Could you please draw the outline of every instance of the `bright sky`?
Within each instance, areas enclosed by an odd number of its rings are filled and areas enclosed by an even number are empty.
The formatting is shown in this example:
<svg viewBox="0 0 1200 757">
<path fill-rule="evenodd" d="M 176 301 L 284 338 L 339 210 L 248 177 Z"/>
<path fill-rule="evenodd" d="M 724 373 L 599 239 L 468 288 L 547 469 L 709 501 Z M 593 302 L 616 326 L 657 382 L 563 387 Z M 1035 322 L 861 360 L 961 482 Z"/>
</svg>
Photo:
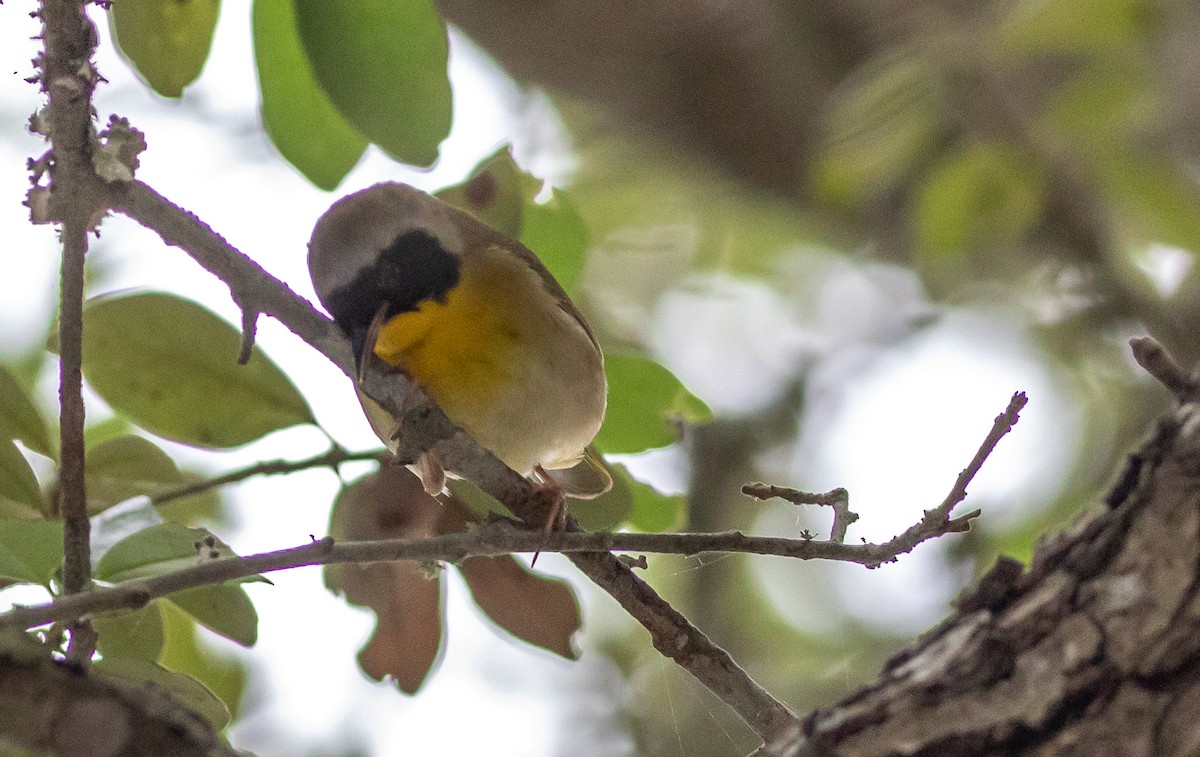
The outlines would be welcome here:
<svg viewBox="0 0 1200 757">
<path fill-rule="evenodd" d="M 1016 434 L 1006 439 L 970 492 L 1001 523 L 1024 501 L 1045 501 L 1044 483 L 1071 466 L 1074 419 L 1060 416 L 1066 405 L 1015 321 L 998 314 L 948 316 L 916 338 L 881 354 L 866 347 L 888 342 L 895 312 L 927 310 L 915 282 L 892 270 L 847 269 L 834 280 L 838 297 L 800 307 L 753 283 L 716 279 L 694 282 L 664 298 L 653 316 L 652 346 L 669 366 L 719 411 L 741 413 L 770 398 L 801 361 L 815 364 L 804 438 L 763 461 L 780 481 L 816 489 L 847 486 L 863 519 L 851 537 L 888 538 L 940 501 L 1013 391 L 1024 388 L 1032 399 Z M 572 664 L 503 637 L 478 618 L 456 577 L 448 582 L 449 641 L 443 663 L 417 698 L 365 681 L 353 661 L 373 620 L 325 592 L 317 569 L 276 573 L 274 586 L 249 586 L 261 618 L 259 645 L 247 655 L 266 671 L 253 680 L 252 713 L 232 733 L 234 744 L 265 756 L 296 753 L 295 744 L 339 746 L 349 723 L 370 754 L 393 754 L 401 742 L 413 754 L 582 755 L 591 734 L 572 735 L 571 716 L 583 710 L 621 735 L 619 675 L 594 648 Z M 258 125 L 247 5 L 225 4 L 210 66 L 182 102 L 168 102 L 149 93 L 117 59 L 102 25 L 98 113 L 126 115 L 150 140 L 139 177 L 207 222 L 303 296 L 312 297 L 303 255 L 313 221 L 336 197 L 313 188 L 274 155 Z M 11 352 L 39 343 L 57 278 L 57 249 L 53 229 L 27 225 L 25 159 L 43 149 L 21 126 L 40 103 L 36 88 L 24 82 L 35 50 L 29 0 L 8 0 L 0 11 L 0 199 L 6 274 L 0 281 L 0 349 Z M 855 566 L 815 566 L 771 559 L 753 562 L 765 593 L 800 627 L 827 631 L 848 620 L 916 632 L 937 619 L 963 578 L 946 574 L 937 546 L 927 546 L 893 566 L 869 572 Z M 456 93 L 456 127 L 435 170 L 418 175 L 373 152 L 343 184 L 338 196 L 382 179 L 400 179 L 431 189 L 457 180 L 502 141 L 514 140 L 519 161 L 536 172 L 560 178 L 571 163 L 562 157 L 564 140 L 543 100 L 502 81 L 486 58 L 455 38 L 451 66 Z M 227 289 L 186 258 L 122 217 L 108 220 L 89 260 L 100 291 L 142 286 L 183 293 L 237 323 Z M 242 554 L 296 545 L 325 532 L 337 481 L 328 471 L 249 481 L 235 489 L 241 528 L 223 536 Z M 259 342 L 310 400 L 323 426 L 348 448 L 376 446 L 345 378 L 275 322 L 263 319 Z M 320 432 L 298 428 L 222 456 L 171 448 L 201 465 L 230 469 L 258 459 L 307 456 L 324 448 Z M 766 506 L 757 526 L 765 533 L 793 534 L 799 518 L 792 510 Z M 585 627 L 614 628 L 614 605 L 586 590 Z M 650 457 L 639 469 L 660 480 L 673 480 L 669 453 Z M 562 561 L 546 555 L 538 566 L 581 582 Z M 602 746 L 604 756 L 632 752 L 623 736 Z M 674 687 L 694 686 L 685 675 L 671 675 Z M 46 377 L 45 397 L 54 397 L 53 377 Z M 281 734 L 296 741 L 281 749 Z"/>
</svg>

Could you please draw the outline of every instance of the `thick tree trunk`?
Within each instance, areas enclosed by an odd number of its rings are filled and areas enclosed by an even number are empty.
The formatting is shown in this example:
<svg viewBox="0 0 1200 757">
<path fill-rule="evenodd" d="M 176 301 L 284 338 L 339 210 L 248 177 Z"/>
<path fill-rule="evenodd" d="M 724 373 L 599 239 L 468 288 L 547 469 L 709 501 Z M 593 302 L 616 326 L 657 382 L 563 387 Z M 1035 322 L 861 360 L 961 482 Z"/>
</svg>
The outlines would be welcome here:
<svg viewBox="0 0 1200 757">
<path fill-rule="evenodd" d="M 766 745 L 763 754 L 814 755 L 1187 755 L 1200 755 L 1200 405 L 1187 404 L 1160 421 L 1154 434 L 1130 460 L 1104 502 L 1063 533 L 1042 540 L 1028 573 L 1015 561 L 1003 560 L 958 601 L 954 614 L 888 663 L 875 684 L 805 719 L 805 736 Z"/>
</svg>

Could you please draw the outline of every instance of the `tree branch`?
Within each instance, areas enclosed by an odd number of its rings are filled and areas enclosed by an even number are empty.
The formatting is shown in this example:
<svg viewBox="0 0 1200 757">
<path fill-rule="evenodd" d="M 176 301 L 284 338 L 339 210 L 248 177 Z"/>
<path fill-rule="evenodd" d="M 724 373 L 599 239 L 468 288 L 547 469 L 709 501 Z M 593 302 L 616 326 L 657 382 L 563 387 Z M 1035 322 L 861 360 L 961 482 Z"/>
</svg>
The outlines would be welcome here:
<svg viewBox="0 0 1200 757">
<path fill-rule="evenodd" d="M 199 263 L 231 287 L 235 302 L 276 318 L 350 376 L 354 376 L 351 346 L 338 329 L 289 289 L 201 222 L 140 182 L 134 181 L 115 189 L 112 206 L 156 232 L 170 245 L 180 246 Z M 650 632 L 655 648 L 681 665 L 729 705 L 764 739 L 797 728 L 797 717 L 745 673 L 728 654 L 682 616 L 613 554 L 590 552 L 569 557 L 581 571 L 614 597 L 621 606 Z M 399 372 L 388 374 L 370 372 L 361 387 L 369 396 L 398 418 L 397 457 L 404 462 L 416 460 L 420 453 L 431 450 L 446 467 L 470 479 L 527 523 L 542 525 L 551 506 L 550 499 L 459 430 Z M 573 519 L 567 519 L 567 531 L 580 529 Z"/>
<path fill-rule="evenodd" d="M 92 94 L 97 77 L 91 61 L 97 35 L 79 0 L 49 0 L 42 3 L 44 53 L 37 62 L 47 103 L 38 121 L 51 143 L 49 217 L 60 224 L 63 249 L 60 288 L 59 340 L 60 348 L 60 426 L 61 460 L 58 510 L 64 522 L 64 552 L 63 591 L 68 594 L 84 591 L 91 581 L 89 534 L 84 477 L 84 406 L 82 396 L 82 313 L 87 235 L 104 210 L 105 191 L 90 161 L 96 139 L 92 115 Z M 81 665 L 91 659 L 95 638 L 89 626 L 76 624 L 72 628 L 69 658 Z"/>
<path fill-rule="evenodd" d="M 1137 337 L 1129 341 L 1132 353 L 1139 366 L 1156 379 L 1181 403 L 1190 402 L 1200 393 L 1200 384 L 1195 376 L 1189 376 L 1157 340 L 1150 337 Z"/>
<path fill-rule="evenodd" d="M 849 509 L 849 496 L 846 489 L 838 488 L 822 493 L 803 492 L 795 489 L 757 482 L 751 482 L 742 487 L 743 494 L 762 500 L 781 498 L 795 505 L 817 505 L 830 507 L 835 511 L 829 540 L 840 543 L 844 541 L 848 527 L 859 519 L 859 515 Z"/>
<path fill-rule="evenodd" d="M 44 604 L 17 608 L 0 615 L 0 628 L 29 628 L 53 622 L 63 622 L 102 612 L 143 607 L 148 601 L 190 588 L 250 577 L 262 573 L 314 565 L 400 561 L 457 563 L 468 558 L 516 553 L 559 552 L 574 558 L 615 551 L 692 556 L 708 553 L 741 553 L 809 560 L 818 559 L 858 563 L 868 567 L 877 567 L 912 549 L 911 541 L 898 537 L 882 544 L 856 544 L 776 537 L 749 536 L 737 531 L 708 534 L 686 533 L 635 533 L 577 532 L 545 534 L 540 530 L 527 530 L 502 519 L 468 532 L 418 539 L 400 539 L 336 543 L 328 537 L 303 546 L 242 557 L 235 556 L 200 562 L 195 566 L 149 578 L 128 581 L 82 594 L 62 597 Z M 924 531 L 920 542 L 936 536 Z"/>
<path fill-rule="evenodd" d="M 156 507 L 161 506 L 173 501 L 198 494 L 260 475 L 278 475 L 292 473 L 313 468 L 328 467 L 336 470 L 342 463 L 356 461 L 375 461 L 386 462 L 391 459 L 391 454 L 385 450 L 371 450 L 363 452 L 350 452 L 336 446 L 326 452 L 306 459 L 295 461 L 278 460 L 263 462 L 211 478 L 160 491 L 150 495 L 151 504 Z"/>
</svg>

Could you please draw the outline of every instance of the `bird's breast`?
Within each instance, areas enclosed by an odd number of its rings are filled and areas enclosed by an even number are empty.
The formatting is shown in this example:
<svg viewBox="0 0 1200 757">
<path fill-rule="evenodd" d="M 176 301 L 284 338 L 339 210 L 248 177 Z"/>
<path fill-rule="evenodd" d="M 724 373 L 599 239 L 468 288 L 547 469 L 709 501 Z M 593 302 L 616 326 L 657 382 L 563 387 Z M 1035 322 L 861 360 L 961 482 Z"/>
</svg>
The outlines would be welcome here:
<svg viewBox="0 0 1200 757">
<path fill-rule="evenodd" d="M 534 465 L 551 464 L 579 453 L 595 434 L 603 415 L 605 390 L 601 356 L 585 330 L 546 289 L 540 275 L 514 256 L 495 250 L 464 258 L 459 283 L 441 298 L 421 301 L 416 309 L 393 316 L 381 327 L 373 350 L 381 360 L 405 370 L 444 410 L 448 416 L 517 471 L 527 473 Z"/>
<path fill-rule="evenodd" d="M 374 348 L 375 354 L 390 365 L 401 367 L 449 413 L 451 402 L 475 396 L 485 401 L 512 378 L 511 365 L 520 359 L 520 329 L 518 321 L 522 298 L 484 266 L 473 266 L 442 300 L 426 299 L 419 303 L 417 309 L 393 316 L 381 328 Z"/>
</svg>

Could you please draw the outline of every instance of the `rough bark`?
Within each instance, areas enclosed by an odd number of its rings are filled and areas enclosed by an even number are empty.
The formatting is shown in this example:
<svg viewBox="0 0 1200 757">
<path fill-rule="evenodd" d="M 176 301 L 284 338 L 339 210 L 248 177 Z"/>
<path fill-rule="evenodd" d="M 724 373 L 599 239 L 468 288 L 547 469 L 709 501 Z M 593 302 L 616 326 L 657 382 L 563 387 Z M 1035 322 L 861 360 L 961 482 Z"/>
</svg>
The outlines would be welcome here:
<svg viewBox="0 0 1200 757">
<path fill-rule="evenodd" d="M 957 601 L 954 614 L 889 661 L 876 682 L 837 704 L 814 712 L 805 719 L 804 735 L 766 745 L 762 754 L 815 755 L 1192 755 L 1200 753 L 1200 406 L 1192 403 L 1161 419 L 1151 438 L 1129 460 L 1104 502 L 1066 531 L 1043 539 L 1027 572 L 1016 561 L 1004 560 Z"/>
<path fill-rule="evenodd" d="M 148 757 L 173 756 L 235 757 L 236 753 L 222 741 L 210 723 L 178 703 L 154 684 L 123 685 L 65 664 L 44 660 L 32 660 L 0 654 L 0 754 L 23 749 L 22 753 L 63 757 Z"/>
</svg>

